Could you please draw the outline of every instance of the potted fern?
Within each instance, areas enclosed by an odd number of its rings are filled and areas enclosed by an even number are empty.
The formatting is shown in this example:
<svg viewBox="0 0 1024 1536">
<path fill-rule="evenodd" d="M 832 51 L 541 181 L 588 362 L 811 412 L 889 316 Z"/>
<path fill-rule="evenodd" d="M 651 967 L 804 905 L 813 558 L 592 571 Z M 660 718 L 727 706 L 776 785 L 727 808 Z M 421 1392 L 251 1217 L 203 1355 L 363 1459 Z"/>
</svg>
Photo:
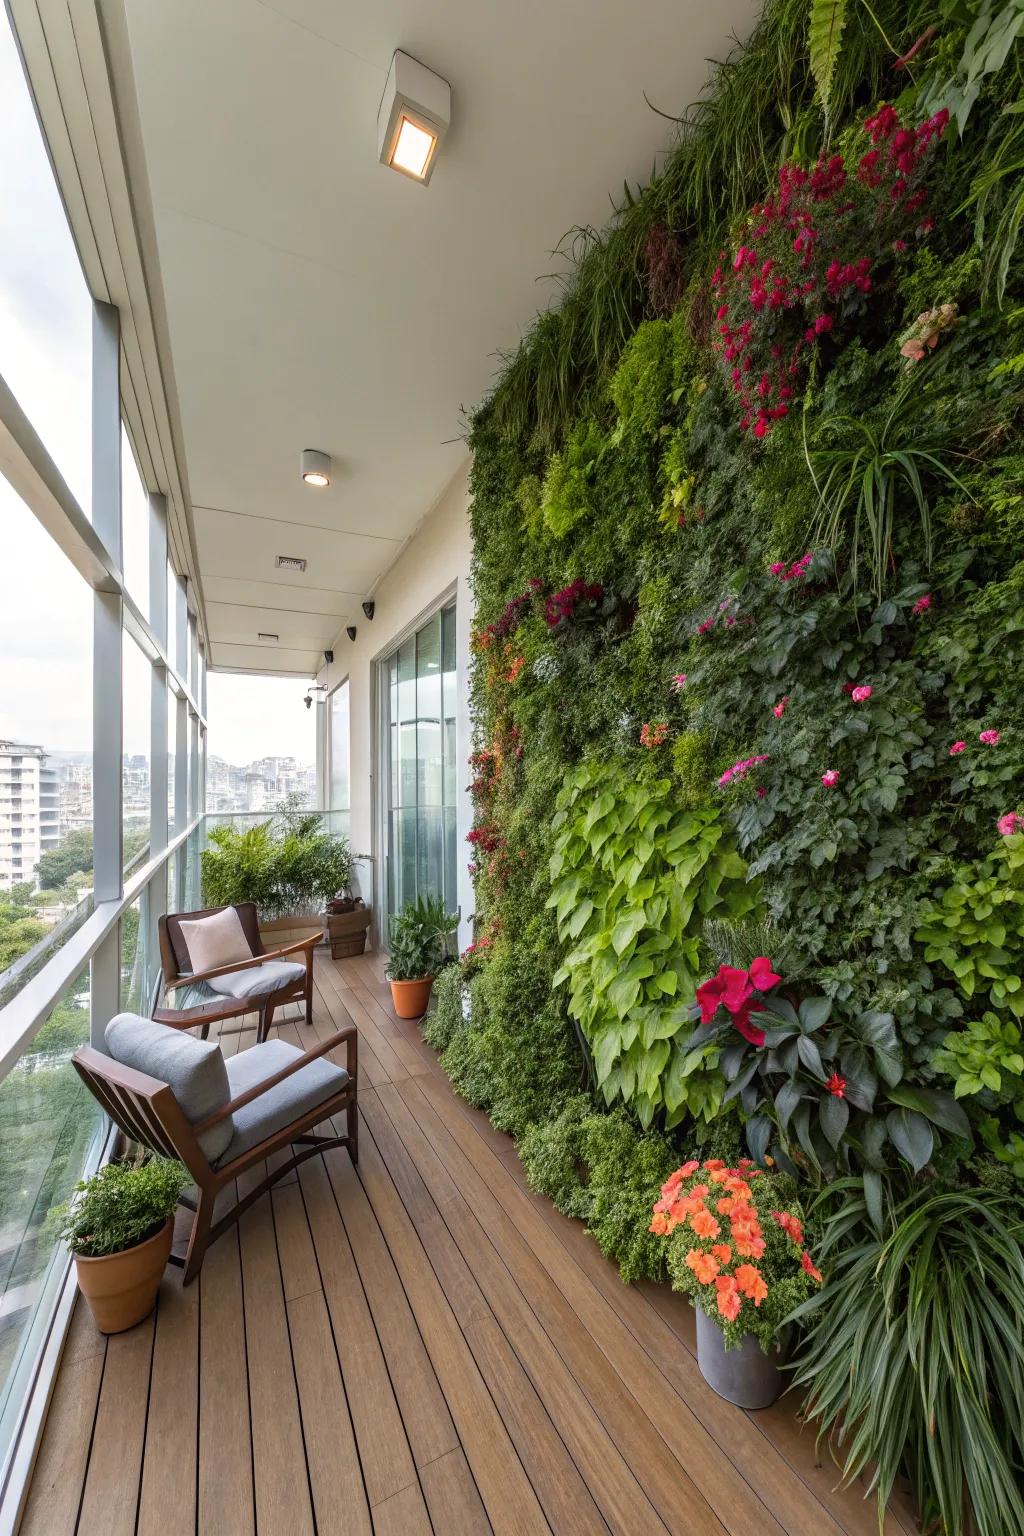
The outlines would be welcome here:
<svg viewBox="0 0 1024 1536">
<path fill-rule="evenodd" d="M 143 1163 L 111 1162 L 77 1186 L 74 1198 L 50 1211 L 50 1225 L 57 1239 L 66 1242 L 75 1260 L 78 1285 L 102 1334 L 124 1332 L 145 1318 L 152 1310 L 172 1246 L 174 1213 L 189 1174 L 178 1161 L 153 1157 Z"/>
<path fill-rule="evenodd" d="M 421 1018 L 427 1011 L 433 982 L 440 969 L 451 957 L 451 940 L 458 927 L 458 914 L 448 913 L 442 898 L 435 896 L 422 896 L 408 903 L 389 920 L 389 960 L 386 973 L 390 981 L 393 1005 L 398 1016 L 406 1019 Z"/>
</svg>

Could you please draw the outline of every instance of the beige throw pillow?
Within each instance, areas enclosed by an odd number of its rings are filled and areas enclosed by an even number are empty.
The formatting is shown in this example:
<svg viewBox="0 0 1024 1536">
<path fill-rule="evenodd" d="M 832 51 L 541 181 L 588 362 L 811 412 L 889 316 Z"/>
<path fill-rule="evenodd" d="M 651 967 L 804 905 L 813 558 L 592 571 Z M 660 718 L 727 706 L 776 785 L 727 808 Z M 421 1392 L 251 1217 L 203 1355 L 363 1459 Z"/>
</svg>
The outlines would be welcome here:
<svg viewBox="0 0 1024 1536">
<path fill-rule="evenodd" d="M 237 911 L 231 906 L 218 913 L 199 919 L 180 922 L 181 932 L 191 960 L 193 973 L 199 973 L 252 958 L 252 951 L 241 924 Z"/>
</svg>

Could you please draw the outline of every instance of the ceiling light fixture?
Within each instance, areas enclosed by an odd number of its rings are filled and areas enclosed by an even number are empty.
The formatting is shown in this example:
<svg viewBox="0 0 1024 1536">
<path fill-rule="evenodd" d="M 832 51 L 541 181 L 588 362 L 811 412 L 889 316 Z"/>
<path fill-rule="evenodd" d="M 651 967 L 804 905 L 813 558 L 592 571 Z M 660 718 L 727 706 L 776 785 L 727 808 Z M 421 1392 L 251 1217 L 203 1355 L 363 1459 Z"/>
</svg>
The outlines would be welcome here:
<svg viewBox="0 0 1024 1536">
<path fill-rule="evenodd" d="M 380 162 L 424 185 L 428 183 L 433 171 L 438 145 L 450 123 L 451 91 L 448 82 L 406 53 L 395 50 L 378 112 L 378 151 Z"/>
<path fill-rule="evenodd" d="M 305 558 L 282 555 L 278 554 L 275 562 L 277 569 L 304 572 L 306 569 L 307 562 Z"/>
<path fill-rule="evenodd" d="M 302 479 L 308 485 L 319 488 L 328 487 L 331 482 L 332 461 L 330 455 L 316 449 L 303 449 L 300 458 Z"/>
</svg>

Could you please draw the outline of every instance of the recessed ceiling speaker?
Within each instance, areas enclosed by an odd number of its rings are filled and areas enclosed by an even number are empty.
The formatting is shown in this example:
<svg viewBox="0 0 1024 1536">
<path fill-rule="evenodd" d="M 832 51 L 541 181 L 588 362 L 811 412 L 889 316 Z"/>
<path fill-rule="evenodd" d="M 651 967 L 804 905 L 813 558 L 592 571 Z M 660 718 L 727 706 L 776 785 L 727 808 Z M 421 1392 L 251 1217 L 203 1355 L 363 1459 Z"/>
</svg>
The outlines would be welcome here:
<svg viewBox="0 0 1024 1536">
<path fill-rule="evenodd" d="M 334 659 L 334 652 L 330 649 L 324 651 L 324 656 L 325 664 L 329 665 L 333 663 Z"/>
<path fill-rule="evenodd" d="M 375 603 L 372 599 L 361 603 L 362 610 L 367 620 L 372 621 L 374 616 L 375 608 Z"/>
<path fill-rule="evenodd" d="M 350 641 L 355 641 L 357 633 L 357 629 L 355 625 L 351 625 L 346 627 L 346 633 Z"/>
</svg>

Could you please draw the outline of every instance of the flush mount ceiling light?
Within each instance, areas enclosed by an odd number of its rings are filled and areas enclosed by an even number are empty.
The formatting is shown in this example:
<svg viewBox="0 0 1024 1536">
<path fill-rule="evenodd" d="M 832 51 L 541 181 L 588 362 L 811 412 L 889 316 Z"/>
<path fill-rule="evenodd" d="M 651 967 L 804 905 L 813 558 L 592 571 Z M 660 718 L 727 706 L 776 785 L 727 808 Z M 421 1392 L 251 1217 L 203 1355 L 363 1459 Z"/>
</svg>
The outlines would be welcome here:
<svg viewBox="0 0 1024 1536">
<path fill-rule="evenodd" d="M 301 472 L 303 481 L 308 485 L 320 488 L 329 486 L 331 482 L 332 461 L 330 455 L 316 449 L 303 449 L 301 455 Z"/>
<path fill-rule="evenodd" d="M 451 91 L 448 83 L 408 54 L 398 50 L 394 53 L 378 113 L 378 154 L 382 163 L 425 185 L 432 174 L 438 145 L 450 122 Z"/>
<path fill-rule="evenodd" d="M 307 563 L 305 558 L 288 556 L 278 554 L 275 562 L 277 569 L 305 572 Z"/>
</svg>

